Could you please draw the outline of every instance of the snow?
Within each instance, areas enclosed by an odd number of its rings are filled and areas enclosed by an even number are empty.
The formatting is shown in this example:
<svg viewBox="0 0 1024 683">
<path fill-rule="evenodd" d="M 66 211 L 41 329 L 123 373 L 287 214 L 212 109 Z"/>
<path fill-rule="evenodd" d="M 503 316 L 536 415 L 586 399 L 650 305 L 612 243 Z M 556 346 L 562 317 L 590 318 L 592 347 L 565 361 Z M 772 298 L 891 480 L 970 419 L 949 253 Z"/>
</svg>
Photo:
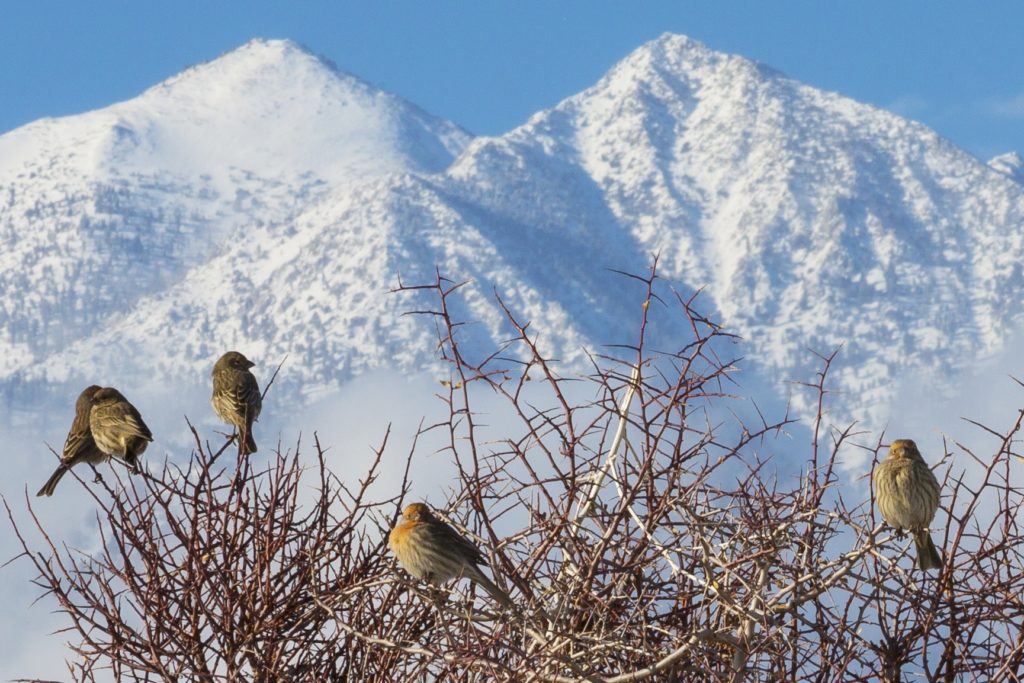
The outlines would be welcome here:
<svg viewBox="0 0 1024 683">
<path fill-rule="evenodd" d="M 253 41 L 214 61 L 185 71 L 132 100 L 78 116 L 40 121 L 0 137 L 0 279 L 0 356 L 6 357 L 2 377 L 30 381 L 42 367 L 48 380 L 71 381 L 81 375 L 105 372 L 103 363 L 85 367 L 75 349 L 91 347 L 90 336 L 133 324 L 168 289 L 222 286 L 228 295 L 240 278 L 258 277 L 279 267 L 280 255 L 270 250 L 293 229 L 292 219 L 331 191 L 407 170 L 428 173 L 444 169 L 471 138 L 462 130 L 343 72 L 288 41 Z M 232 314 L 199 316 L 196 306 L 186 302 L 177 310 L 158 306 L 141 327 L 164 339 L 183 321 L 216 330 L 215 345 L 243 323 L 240 315 L 258 313 L 231 307 L 230 296 L 214 296 Z M 173 340 L 170 356 L 207 353 L 209 341 Z M 147 342 L 115 356 L 103 349 L 107 365 L 138 357 Z M 218 278 L 227 254 L 242 250 L 234 256 L 247 259 L 228 268 L 231 279 Z M 161 367 L 181 366 L 168 359 Z"/>
<path fill-rule="evenodd" d="M 1024 162 L 1018 152 L 1008 152 L 993 158 L 988 162 L 988 166 L 1019 183 L 1024 183 Z"/>
<path fill-rule="evenodd" d="M 978 357 L 998 353 L 1021 322 L 1024 197 L 1019 157 L 1000 157 L 986 165 L 923 126 L 882 110 L 804 85 L 753 61 L 717 52 L 683 36 L 666 35 L 636 50 L 593 86 L 499 137 L 478 138 L 340 70 L 289 41 L 256 40 L 151 88 L 137 98 L 76 117 L 41 120 L 0 137 L 0 383 L 6 393 L 59 391 L 104 377 L 122 381 L 203 380 L 222 349 L 239 347 L 267 372 L 288 354 L 280 389 L 314 401 L 371 368 L 431 368 L 435 358 L 432 321 L 401 314 L 429 303 L 424 297 L 388 293 L 398 284 L 432 281 L 435 265 L 452 279 L 469 280 L 455 313 L 474 323 L 463 330 L 468 352 L 481 356 L 511 335 L 493 291 L 536 331 L 545 353 L 586 371 L 586 351 L 631 341 L 642 291 L 608 269 L 643 273 L 653 253 L 661 253 L 661 274 L 684 293 L 705 287 L 704 304 L 744 339 L 742 353 L 785 394 L 784 381 L 814 376 L 812 350 L 827 354 L 840 345 L 833 419 L 885 425 L 898 378 L 923 373 L 948 390 Z M 655 343 L 669 350 L 686 338 L 682 326 L 662 322 Z M 794 397 L 798 413 L 812 408 Z"/>
<path fill-rule="evenodd" d="M 496 291 L 567 374 L 591 371 L 586 352 L 622 353 L 605 345 L 633 343 L 645 291 L 609 269 L 643 273 L 659 252 L 663 299 L 702 288 L 701 306 L 744 340 L 721 356 L 746 358 L 737 393 L 755 392 L 759 407 L 784 405 L 792 379 L 812 380 L 821 354 L 842 346 L 831 377 L 827 420 L 844 427 L 854 419 L 868 444 L 885 429 L 932 443 L 931 456 L 962 413 L 1012 409 L 1020 391 L 1002 376 L 1019 359 L 1024 280 L 1024 178 L 1015 152 L 983 163 L 916 122 L 800 83 L 743 57 L 720 53 L 682 36 L 666 35 L 639 48 L 592 86 L 499 137 L 479 138 L 341 70 L 290 41 L 257 40 L 160 83 L 132 100 L 76 116 L 41 120 L 0 136 L 0 416 L 12 460 L 1 492 L 11 500 L 42 482 L 52 465 L 41 442 L 62 444 L 74 397 L 88 383 L 119 385 L 138 404 L 157 437 L 146 458 L 178 457 L 189 445 L 181 416 L 187 413 L 207 437 L 218 428 L 208 405 L 210 368 L 222 351 L 236 347 L 257 362 L 256 374 L 264 384 L 282 358 L 288 358 L 262 416 L 260 438 L 290 446 L 319 428 L 336 466 L 357 470 L 392 419 L 398 453 L 407 446 L 420 417 L 437 410 L 428 397 L 448 371 L 437 364 L 434 321 L 403 313 L 433 304 L 428 295 L 391 293 L 398 283 L 432 282 L 435 271 L 469 283 L 452 302 L 469 360 L 480 360 L 512 335 L 493 296 Z M 25 639 L 61 626 L 27 604 L 22 575 L 7 583 L 35 627 L 12 630 L 6 666 L 21 676 L 43 661 L 60 667 L 63 640 Z M 48 527 L 77 548 L 93 542 L 94 520 L 52 506 L 39 508 Z M 689 331 L 656 303 L 649 339 L 654 348 L 670 351 L 689 341 Z M 810 413 L 809 393 L 791 396 L 797 417 Z M 422 473 L 413 479 L 422 492 L 439 483 Z M 971 404 L 941 405 L 958 388 Z"/>
</svg>

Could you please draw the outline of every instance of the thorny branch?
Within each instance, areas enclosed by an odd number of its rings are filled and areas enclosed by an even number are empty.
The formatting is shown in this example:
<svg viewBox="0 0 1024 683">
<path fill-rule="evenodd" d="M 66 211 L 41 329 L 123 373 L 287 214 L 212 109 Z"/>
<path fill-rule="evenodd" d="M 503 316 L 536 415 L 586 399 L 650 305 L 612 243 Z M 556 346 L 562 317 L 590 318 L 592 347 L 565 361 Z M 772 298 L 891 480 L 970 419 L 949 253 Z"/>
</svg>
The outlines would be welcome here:
<svg viewBox="0 0 1024 683">
<path fill-rule="evenodd" d="M 419 439 L 407 450 L 401 483 L 380 480 L 383 460 L 392 456 L 386 435 L 363 475 L 333 473 L 321 444 L 253 459 L 236 474 L 227 443 L 214 450 L 189 423 L 196 446 L 186 463 L 165 462 L 156 474 L 113 484 L 85 482 L 95 506 L 100 551 L 80 551 L 51 536 L 34 515 L 30 528 L 16 526 L 9 500 L 3 503 L 40 588 L 67 618 L 68 671 L 76 680 L 195 681 L 631 681 L 904 680 L 1019 680 L 1024 666 L 1024 567 L 1016 447 L 1024 411 L 1006 432 L 982 426 L 995 443 L 984 454 L 954 443 L 942 459 L 943 507 L 934 530 L 947 560 L 942 573 L 921 574 L 907 556 L 907 545 L 876 520 L 870 484 L 852 484 L 840 461 L 858 433 L 826 426 L 827 378 L 836 354 L 818 356 L 822 370 L 802 388 L 816 393 L 819 416 L 803 429 L 789 415 L 742 418 L 732 336 L 698 310 L 699 299 L 670 293 L 652 270 L 627 279 L 638 290 L 634 341 L 591 357 L 590 375 L 568 375 L 545 352 L 541 337 L 501 299 L 511 338 L 480 359 L 463 347 L 452 304 L 464 285 L 437 275 L 432 283 L 398 286 L 437 325 L 439 357 L 449 367 L 440 396 L 448 418 L 418 431 L 441 435 L 455 476 L 442 514 L 486 551 L 495 581 L 512 594 L 518 608 L 501 611 L 467 582 L 453 583 L 444 596 L 404 575 L 387 551 L 386 536 L 408 496 L 410 465 L 422 449 Z M 498 397 L 514 427 L 498 436 L 487 430 L 476 407 L 484 391 Z M 680 319 L 677 348 L 651 349 L 648 322 L 655 315 Z M 877 434 L 876 457 L 886 439 Z"/>
</svg>

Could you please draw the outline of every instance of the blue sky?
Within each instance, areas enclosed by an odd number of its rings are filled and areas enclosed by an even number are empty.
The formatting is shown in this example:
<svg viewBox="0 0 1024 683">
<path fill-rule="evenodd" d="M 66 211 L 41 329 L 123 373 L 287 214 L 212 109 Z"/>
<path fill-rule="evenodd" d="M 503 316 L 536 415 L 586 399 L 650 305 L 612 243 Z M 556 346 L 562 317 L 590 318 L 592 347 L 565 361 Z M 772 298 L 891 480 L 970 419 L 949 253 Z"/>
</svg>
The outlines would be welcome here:
<svg viewBox="0 0 1024 683">
<path fill-rule="evenodd" d="M 982 158 L 1013 149 L 1024 150 L 1024 3 L 1000 0 L 985 3 L 840 1 L 732 2 L 605 2 L 600 0 L 480 2 L 319 2 L 148 2 L 15 0 L 4 4 L 0 24 L 0 132 L 42 117 L 72 114 L 126 99 L 188 66 L 212 58 L 255 37 L 290 38 L 335 61 L 340 67 L 481 134 L 498 134 L 596 81 L 613 63 L 644 42 L 667 31 L 689 35 L 714 48 L 755 58 L 807 83 L 885 107 L 922 121 Z"/>
</svg>

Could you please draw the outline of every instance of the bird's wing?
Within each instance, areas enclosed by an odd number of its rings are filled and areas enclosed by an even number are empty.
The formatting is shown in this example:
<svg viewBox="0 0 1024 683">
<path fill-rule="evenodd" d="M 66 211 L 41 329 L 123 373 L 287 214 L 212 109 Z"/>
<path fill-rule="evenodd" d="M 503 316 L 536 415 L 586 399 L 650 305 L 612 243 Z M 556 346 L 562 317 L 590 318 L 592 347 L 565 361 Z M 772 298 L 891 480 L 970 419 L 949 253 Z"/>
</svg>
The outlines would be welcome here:
<svg viewBox="0 0 1024 683">
<path fill-rule="evenodd" d="M 68 433 L 68 437 L 65 441 L 65 448 L 60 456 L 60 460 L 73 460 L 91 450 L 96 450 L 96 443 L 92 438 L 92 432 L 87 428 L 83 430 L 74 429 Z"/>
<path fill-rule="evenodd" d="M 137 430 L 137 435 L 142 437 L 149 441 L 153 441 L 152 433 L 143 420 L 138 410 L 130 404 L 128 404 L 130 416 L 130 420 L 133 424 L 133 428 Z"/>
<path fill-rule="evenodd" d="M 74 421 L 65 441 L 62 453 L 61 459 L 67 461 L 72 459 L 95 447 L 88 421 L 88 413 L 85 420 L 81 420 L 76 416 Z"/>
<path fill-rule="evenodd" d="M 450 544 L 459 549 L 462 556 L 470 560 L 475 564 L 480 565 L 487 565 L 487 561 L 478 547 L 460 534 L 451 526 L 439 520 L 432 527 L 433 533 L 441 540 Z"/>
<path fill-rule="evenodd" d="M 240 417 L 244 416 L 254 421 L 259 417 L 262 401 L 258 384 L 251 372 L 244 372 L 230 371 L 228 372 L 215 374 L 213 398 L 214 402 L 220 401 L 222 412 L 229 414 L 233 413 Z"/>
<path fill-rule="evenodd" d="M 239 393 L 244 405 L 249 407 L 249 416 L 253 421 L 257 420 L 260 414 L 262 405 L 262 399 L 258 383 L 254 375 L 250 372 L 246 372 Z"/>
<path fill-rule="evenodd" d="M 153 440 L 151 432 L 136 408 L 128 402 L 124 402 L 112 407 L 110 411 L 100 411 L 98 415 L 95 410 L 93 414 L 94 419 L 99 419 L 102 424 L 109 425 L 116 425 L 133 437 L 139 437 L 149 441 Z"/>
</svg>

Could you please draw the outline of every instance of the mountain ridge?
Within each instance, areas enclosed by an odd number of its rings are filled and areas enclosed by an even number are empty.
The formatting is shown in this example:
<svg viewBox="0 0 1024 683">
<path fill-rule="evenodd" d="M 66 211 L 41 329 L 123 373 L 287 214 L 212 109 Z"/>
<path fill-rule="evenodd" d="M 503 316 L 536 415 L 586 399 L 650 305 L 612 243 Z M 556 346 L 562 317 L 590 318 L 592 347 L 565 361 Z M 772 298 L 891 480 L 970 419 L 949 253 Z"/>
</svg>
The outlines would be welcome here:
<svg viewBox="0 0 1024 683">
<path fill-rule="evenodd" d="M 466 333 L 470 350 L 483 352 L 509 338 L 492 290 L 543 334 L 544 351 L 572 366 L 586 366 L 586 348 L 627 341 L 622 322 L 635 317 L 638 293 L 622 287 L 608 269 L 644 273 L 653 254 L 661 254 L 660 273 L 687 294 L 705 287 L 707 306 L 743 339 L 743 352 L 779 383 L 813 373 L 807 350 L 826 352 L 844 345 L 833 376 L 841 400 L 834 417 L 881 424 L 901 378 L 920 375 L 946 391 L 978 356 L 995 354 L 1023 322 L 1014 304 L 1024 291 L 1021 269 L 1024 187 L 923 126 L 883 110 L 807 86 L 748 58 L 720 53 L 692 39 L 667 34 L 633 51 L 595 84 L 501 136 L 471 138 L 451 123 L 431 126 L 437 163 L 395 163 L 378 173 L 311 177 L 296 185 L 286 177 L 249 187 L 229 205 L 218 204 L 227 227 L 217 240 L 196 240 L 199 251 L 219 244 L 217 253 L 197 257 L 132 298 L 130 303 L 87 320 L 108 320 L 107 328 L 37 349 L 7 342 L 8 367 L 0 375 L 17 384 L 84 381 L 80 363 L 102 374 L 127 371 L 120 360 L 151 344 L 162 376 L 200 378 L 221 348 L 244 347 L 248 356 L 296 357 L 289 382 L 308 398 L 328 393 L 356 374 L 377 367 L 421 368 L 432 364 L 431 327 L 401 315 L 405 300 L 388 294 L 400 271 L 407 282 L 432 278 L 435 264 L 446 276 L 473 281 L 458 312 L 481 323 Z M 684 330 L 667 321 L 655 337 L 666 350 Z M 213 74 L 220 60 L 245 57 L 237 50 L 197 68 Z M 154 261 L 160 242 L 138 252 Z M 300 49 L 288 42 L 270 45 L 283 52 Z M 162 238 L 175 244 L 181 235 L 172 230 Z M 267 47 L 257 40 L 238 50 Z"/>
<path fill-rule="evenodd" d="M 8 246 L 0 256 L 0 290 L 24 294 L 1 301 L 0 378 L 30 367 L 127 313 L 131 304 L 180 283 L 190 271 L 213 258 L 227 245 L 246 241 L 253 232 L 287 230 L 287 222 L 333 187 L 366 182 L 383 175 L 410 170 L 429 172 L 443 169 L 470 138 L 464 131 L 332 67 L 287 41 L 254 41 L 220 58 L 194 67 L 151 88 L 136 98 L 80 115 L 32 123 L 0 137 L 0 181 L 7 191 L 0 198 L 0 242 Z"/>
</svg>

